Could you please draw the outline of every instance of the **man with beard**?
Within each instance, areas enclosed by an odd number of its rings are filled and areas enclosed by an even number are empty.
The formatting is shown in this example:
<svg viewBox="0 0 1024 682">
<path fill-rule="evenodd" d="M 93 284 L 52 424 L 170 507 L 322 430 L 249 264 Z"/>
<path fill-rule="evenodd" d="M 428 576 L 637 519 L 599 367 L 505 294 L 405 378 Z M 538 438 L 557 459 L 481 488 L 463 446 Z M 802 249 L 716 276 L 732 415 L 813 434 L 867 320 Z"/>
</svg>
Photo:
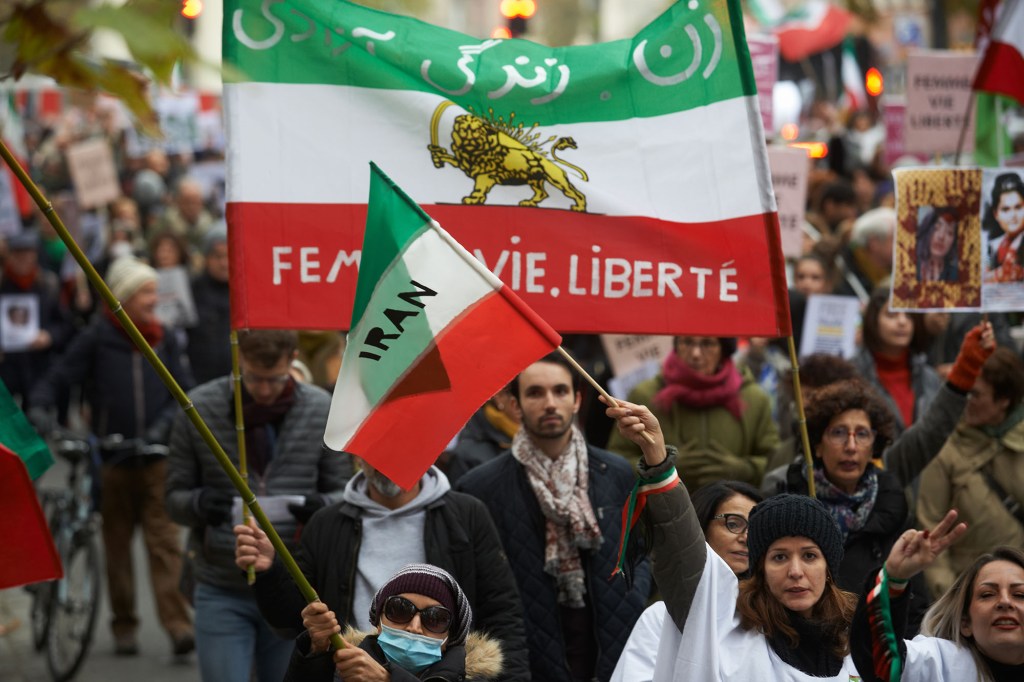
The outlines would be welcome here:
<svg viewBox="0 0 1024 682">
<path fill-rule="evenodd" d="M 589 445 L 574 422 L 581 400 L 577 376 L 563 357 L 554 352 L 525 369 L 510 385 L 511 397 L 521 416 L 523 426 L 515 436 L 510 451 L 471 470 L 459 480 L 458 488 L 480 499 L 490 511 L 512 565 L 524 607 L 531 674 L 534 682 L 609 680 L 629 632 L 644 609 L 652 584 L 647 561 L 635 566 L 631 589 L 622 577 L 609 578 L 615 569 L 621 530 L 622 503 L 629 497 L 634 481 L 630 465 L 616 455 Z"/>
<path fill-rule="evenodd" d="M 190 528 L 189 552 L 196 585 L 188 594 L 194 601 L 196 616 L 195 638 L 201 678 L 209 682 L 249 682 L 253 667 L 260 682 L 283 679 L 291 654 L 291 643 L 276 636 L 264 622 L 242 574 L 234 564 L 233 515 L 241 509 L 233 484 L 183 412 L 179 414 L 172 430 L 166 504 L 172 519 Z M 289 331 L 259 330 L 242 334 L 239 341 L 243 413 L 249 484 L 258 496 L 277 497 L 278 504 L 266 499 L 262 505 L 283 538 L 293 546 L 302 526 L 316 510 L 341 498 L 343 486 L 353 473 L 349 456 L 327 450 L 322 442 L 331 396 L 321 388 L 294 381 L 288 370 L 297 353 L 297 333 Z M 238 462 L 232 376 L 224 376 L 199 386 L 188 396 L 237 468 Z M 283 496 L 301 496 L 302 503 Z"/>
<path fill-rule="evenodd" d="M 362 460 L 355 458 L 362 468 L 347 484 L 342 501 L 316 513 L 304 531 L 294 559 L 339 624 L 367 631 L 374 629 L 368 616 L 374 595 L 394 573 L 409 564 L 428 563 L 448 571 L 465 591 L 474 615 L 474 627 L 500 642 L 504 659 L 501 681 L 529 680 L 522 609 L 511 570 L 492 521 L 484 505 L 473 497 L 451 491 L 448 479 L 434 466 L 407 492 Z M 306 604 L 262 530 L 253 525 L 236 525 L 236 565 L 242 569 L 253 565 L 258 576 L 252 590 L 262 613 L 271 627 L 297 637 L 304 629 L 301 613 Z"/>
</svg>

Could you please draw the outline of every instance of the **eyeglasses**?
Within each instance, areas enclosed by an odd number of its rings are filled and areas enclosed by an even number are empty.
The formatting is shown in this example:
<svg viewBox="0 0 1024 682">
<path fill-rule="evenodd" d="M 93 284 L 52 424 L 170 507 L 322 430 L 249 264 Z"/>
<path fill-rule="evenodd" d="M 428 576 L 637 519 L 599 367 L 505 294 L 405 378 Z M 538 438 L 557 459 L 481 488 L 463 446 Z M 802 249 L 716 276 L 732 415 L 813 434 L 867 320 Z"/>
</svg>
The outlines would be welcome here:
<svg viewBox="0 0 1024 682">
<path fill-rule="evenodd" d="M 825 438 L 834 445 L 846 445 L 852 432 L 855 441 L 858 446 L 867 446 L 873 444 L 876 434 L 875 430 L 863 428 L 858 428 L 852 431 L 846 426 L 837 426 L 828 429 L 825 433 Z"/>
<path fill-rule="evenodd" d="M 712 352 L 720 347 L 720 342 L 714 338 L 704 338 L 700 339 L 689 337 L 684 337 L 678 340 L 678 345 L 687 351 L 691 351 L 697 349 L 704 353 Z"/>
<path fill-rule="evenodd" d="M 420 617 L 420 622 L 425 629 L 436 634 L 443 634 L 449 630 L 452 620 L 452 614 L 446 607 L 434 605 L 421 609 L 408 599 L 396 595 L 387 598 L 384 605 L 384 616 L 392 622 L 399 624 L 408 624 L 418 613 Z"/>
<path fill-rule="evenodd" d="M 712 519 L 722 519 L 728 531 L 734 534 L 740 535 L 748 530 L 748 520 L 741 515 L 733 513 L 726 513 L 713 516 Z"/>
<path fill-rule="evenodd" d="M 267 385 L 273 387 L 283 387 L 291 378 L 289 374 L 275 375 L 267 377 L 259 377 L 247 372 L 243 372 L 240 377 L 244 383 L 251 386 L 260 385 Z"/>
</svg>

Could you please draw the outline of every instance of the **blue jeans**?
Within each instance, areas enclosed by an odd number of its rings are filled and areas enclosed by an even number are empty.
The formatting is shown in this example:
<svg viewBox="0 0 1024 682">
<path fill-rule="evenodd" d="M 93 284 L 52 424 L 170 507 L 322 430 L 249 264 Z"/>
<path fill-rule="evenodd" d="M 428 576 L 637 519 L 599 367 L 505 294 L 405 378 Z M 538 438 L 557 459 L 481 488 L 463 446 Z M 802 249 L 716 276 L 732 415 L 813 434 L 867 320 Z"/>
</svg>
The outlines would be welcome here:
<svg viewBox="0 0 1024 682">
<path fill-rule="evenodd" d="M 205 682 L 249 682 L 251 670 L 255 669 L 258 682 L 281 682 L 285 675 L 295 641 L 283 639 L 275 635 L 260 614 L 255 600 L 250 594 L 232 591 L 200 582 L 196 587 L 194 598 L 195 614 L 195 638 L 201 679 Z"/>
</svg>

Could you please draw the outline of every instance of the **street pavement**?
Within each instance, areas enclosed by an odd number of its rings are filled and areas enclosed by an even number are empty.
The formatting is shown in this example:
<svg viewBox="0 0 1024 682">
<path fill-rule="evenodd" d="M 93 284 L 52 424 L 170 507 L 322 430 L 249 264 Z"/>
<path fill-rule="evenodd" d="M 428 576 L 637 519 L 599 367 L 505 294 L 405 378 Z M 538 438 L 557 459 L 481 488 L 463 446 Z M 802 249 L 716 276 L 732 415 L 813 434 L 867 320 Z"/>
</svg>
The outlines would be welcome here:
<svg viewBox="0 0 1024 682">
<path fill-rule="evenodd" d="M 199 682 L 199 673 L 194 654 L 177 658 L 172 655 L 170 639 L 159 625 L 148 577 L 147 563 L 141 531 L 137 531 L 133 546 L 137 601 L 140 623 L 138 634 L 139 655 L 132 657 L 116 657 L 110 627 L 110 611 L 107 599 L 105 575 L 103 581 L 103 593 L 92 644 L 85 662 L 75 678 L 75 682 L 118 682 L 125 680 L 152 682 Z M 22 624 L 14 631 L 0 637 L 0 682 L 44 682 L 50 678 L 43 653 L 33 651 L 29 618 L 30 596 L 22 587 L 0 591 L 0 625 L 16 617 Z M 67 478 L 64 462 L 58 462 L 39 480 L 42 488 L 61 486 Z"/>
</svg>

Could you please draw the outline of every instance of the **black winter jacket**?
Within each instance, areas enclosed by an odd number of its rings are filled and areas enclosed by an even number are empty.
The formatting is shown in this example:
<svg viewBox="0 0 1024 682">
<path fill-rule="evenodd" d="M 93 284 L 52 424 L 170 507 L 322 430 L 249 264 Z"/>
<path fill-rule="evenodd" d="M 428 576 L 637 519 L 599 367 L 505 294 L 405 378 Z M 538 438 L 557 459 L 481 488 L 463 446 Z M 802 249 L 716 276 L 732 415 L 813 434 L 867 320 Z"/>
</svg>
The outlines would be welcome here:
<svg viewBox="0 0 1024 682">
<path fill-rule="evenodd" d="M 457 581 L 466 595 L 474 614 L 473 628 L 499 640 L 504 656 L 503 681 L 529 681 L 522 607 L 509 563 L 487 509 L 477 500 L 461 493 L 449 492 L 427 507 L 424 543 L 426 562 L 448 571 Z M 343 623 L 352 623 L 355 574 L 362 535 L 361 509 L 347 502 L 340 502 L 317 512 L 303 531 L 295 557 L 296 562 L 323 602 L 329 606 Z M 258 575 L 253 590 L 262 615 L 272 627 L 294 637 L 303 630 L 301 612 L 306 603 L 278 558 L 269 570 Z"/>
<path fill-rule="evenodd" d="M 544 571 L 545 519 L 522 466 L 507 452 L 498 458 L 473 469 L 460 480 L 457 487 L 483 501 L 491 512 L 511 562 L 525 610 L 531 672 L 534 682 L 563 682 L 570 678 L 560 619 L 555 578 Z M 597 680 L 608 680 L 634 624 L 644 609 L 651 590 L 650 564 L 645 560 L 636 568 L 633 587 L 628 590 L 622 577 L 610 578 L 616 564 L 621 528 L 622 507 L 636 481 L 631 468 L 620 456 L 588 445 L 589 471 L 589 497 L 602 532 L 603 542 L 597 552 L 584 552 L 584 566 L 587 577 L 587 600 L 591 607 L 598 651 L 595 672 Z"/>
<path fill-rule="evenodd" d="M 118 323 L 101 314 L 97 314 L 90 326 L 77 335 L 62 355 L 33 389 L 31 403 L 43 407 L 54 407 L 60 390 L 75 385 L 82 385 L 91 407 L 92 431 L 98 438 L 118 433 L 126 438 L 140 438 L 152 443 L 167 444 L 173 419 L 180 409 L 176 401 L 154 370 L 123 332 Z M 185 391 L 192 387 L 192 377 L 183 361 L 183 354 L 173 334 L 166 334 L 153 350 Z"/>
<path fill-rule="evenodd" d="M 231 373 L 230 321 L 229 283 L 216 281 L 205 272 L 195 278 L 192 283 L 192 293 L 198 319 L 196 325 L 188 329 L 188 355 L 196 382 L 200 384 Z"/>
</svg>

